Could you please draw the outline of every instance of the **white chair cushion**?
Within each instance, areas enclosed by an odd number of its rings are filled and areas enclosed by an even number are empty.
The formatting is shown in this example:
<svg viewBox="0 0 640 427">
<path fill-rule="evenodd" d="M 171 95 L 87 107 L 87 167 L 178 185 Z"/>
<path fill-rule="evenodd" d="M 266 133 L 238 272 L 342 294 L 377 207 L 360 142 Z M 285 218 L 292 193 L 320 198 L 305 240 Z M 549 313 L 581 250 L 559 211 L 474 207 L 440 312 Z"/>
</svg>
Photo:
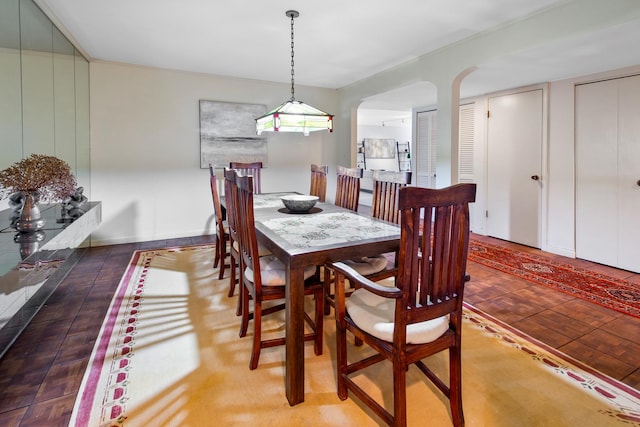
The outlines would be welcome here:
<svg viewBox="0 0 640 427">
<path fill-rule="evenodd" d="M 258 243 L 258 255 L 261 257 L 268 255 L 272 255 L 271 254 L 270 250 L 263 246 L 262 244 Z M 239 250 L 239 245 L 237 241 L 233 241 L 233 247 L 236 252 L 240 251 Z"/>
<path fill-rule="evenodd" d="M 260 264 L 262 285 L 267 286 L 284 286 L 286 283 L 286 267 L 282 262 L 273 255 L 268 255 L 260 258 Z M 304 278 L 305 280 L 314 275 L 316 270 L 315 266 L 307 266 L 304 270 Z M 252 269 L 247 267 L 244 272 L 245 276 L 249 281 L 254 282 L 254 273 Z"/>
<path fill-rule="evenodd" d="M 357 271 L 360 275 L 366 276 L 372 274 L 377 273 L 385 269 L 387 265 L 387 258 L 381 254 L 380 256 L 370 257 L 365 257 L 355 258 L 348 260 L 342 261 L 347 265 Z"/>
<path fill-rule="evenodd" d="M 395 300 L 381 297 L 364 289 L 357 289 L 346 301 L 346 309 L 351 318 L 359 328 L 376 337 L 389 342 L 393 342 Z M 407 330 L 407 344 L 421 344 L 434 341 L 448 330 L 449 326 L 448 315 L 439 318 L 414 324 L 408 325 Z"/>
<path fill-rule="evenodd" d="M 395 276 L 393 276 L 374 282 L 378 285 L 388 287 L 395 287 L 395 280 L 396 280 Z"/>
</svg>

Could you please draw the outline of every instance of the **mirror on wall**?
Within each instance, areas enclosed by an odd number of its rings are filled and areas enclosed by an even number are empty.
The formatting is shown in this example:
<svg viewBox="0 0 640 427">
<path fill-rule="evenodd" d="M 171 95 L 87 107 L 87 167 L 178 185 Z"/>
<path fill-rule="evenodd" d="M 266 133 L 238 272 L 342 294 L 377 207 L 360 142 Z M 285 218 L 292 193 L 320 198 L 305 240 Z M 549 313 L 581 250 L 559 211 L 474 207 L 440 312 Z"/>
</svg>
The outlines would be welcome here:
<svg viewBox="0 0 640 427">
<path fill-rule="evenodd" d="M 85 187 L 84 195 L 90 198 L 89 105 L 89 63 L 73 45 L 32 0 L 0 0 L 0 170 L 33 153 L 53 155 L 66 161 L 71 166 L 79 185 Z M 7 200 L 1 200 L 0 210 L 8 207 Z"/>
<path fill-rule="evenodd" d="M 0 170 L 4 169 L 22 158 L 22 117 L 20 50 L 20 35 L 19 0 L 1 0 L 0 5 L 0 145 L 2 152 L 0 159 Z"/>
<path fill-rule="evenodd" d="M 76 128 L 76 177 L 79 185 L 84 187 L 84 195 L 91 199 L 90 163 L 90 120 L 89 113 L 90 109 L 89 104 L 89 63 L 76 48 L 75 53 L 75 94 L 76 116 L 75 124 Z"/>
<path fill-rule="evenodd" d="M 53 54 L 52 50 L 53 38 L 53 25 L 39 8 L 30 0 L 21 0 L 20 11 L 22 78 L 23 110 L 22 114 L 23 130 L 23 151 L 25 156 L 35 153 L 41 154 L 54 155 L 54 115 Z"/>
<path fill-rule="evenodd" d="M 53 68 L 54 118 L 54 142 L 53 151 L 56 156 L 65 160 L 70 166 L 73 171 L 77 170 L 76 159 L 76 139 L 75 112 L 76 108 L 75 95 L 75 50 L 73 46 L 55 26 L 53 32 Z"/>
</svg>

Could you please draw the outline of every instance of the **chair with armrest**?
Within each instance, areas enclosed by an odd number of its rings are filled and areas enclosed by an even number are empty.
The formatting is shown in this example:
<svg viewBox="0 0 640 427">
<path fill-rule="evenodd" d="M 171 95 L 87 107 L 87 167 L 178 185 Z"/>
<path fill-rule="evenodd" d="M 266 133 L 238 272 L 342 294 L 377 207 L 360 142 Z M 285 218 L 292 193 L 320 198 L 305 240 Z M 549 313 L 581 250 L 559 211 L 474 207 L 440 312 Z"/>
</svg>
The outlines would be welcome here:
<svg viewBox="0 0 640 427">
<path fill-rule="evenodd" d="M 253 319 L 253 329 L 254 333 L 250 369 L 257 369 L 261 349 L 285 344 L 285 337 L 280 337 L 262 340 L 262 316 L 281 310 L 285 307 L 284 303 L 263 308 L 263 302 L 273 300 L 283 300 L 285 296 L 286 274 L 286 266 L 273 255 L 260 256 L 255 227 L 253 204 L 253 178 L 249 176 L 238 176 L 236 180 L 237 186 L 236 212 L 243 212 L 236 216 L 239 220 L 238 232 L 242 271 L 240 275 L 241 285 L 242 318 L 240 332 L 241 337 L 245 336 L 248 328 L 249 319 Z M 304 294 L 315 296 L 315 319 L 305 313 L 305 319 L 312 331 L 304 335 L 304 341 L 314 341 L 314 350 L 317 355 L 322 354 L 323 327 L 323 284 L 315 279 L 315 266 L 311 265 L 305 268 Z M 253 300 L 253 312 L 249 311 L 249 300 Z"/>
<path fill-rule="evenodd" d="M 399 189 L 407 186 L 411 181 L 411 172 L 380 171 L 375 169 L 372 173 L 373 185 L 372 208 L 372 217 L 394 223 L 399 223 L 398 194 Z M 371 280 L 376 281 L 395 276 L 397 268 L 395 260 L 398 259 L 390 255 L 380 254 L 380 255 L 342 261 L 346 264 Z M 325 268 L 325 314 L 330 314 L 330 307 L 334 306 L 334 296 L 331 291 L 331 283 L 330 268 Z"/>
<path fill-rule="evenodd" d="M 350 168 L 337 166 L 337 170 L 336 193 L 334 203 L 338 206 L 357 212 L 359 203 L 361 180 L 363 173 L 363 169 L 359 168 Z M 325 298 L 324 312 L 327 316 L 330 312 L 330 307 L 334 305 L 334 296 L 331 290 L 331 284 L 334 283 L 331 269 L 328 265 L 324 265 L 324 300 Z M 372 267 L 374 271 L 380 271 L 386 264 L 386 260 L 380 259 L 376 261 L 378 265 Z M 369 267 L 365 265 L 369 258 L 361 258 L 363 269 Z"/>
<path fill-rule="evenodd" d="M 389 222 L 399 224 L 400 218 L 398 206 L 399 190 L 407 186 L 411 183 L 412 172 L 408 171 L 386 171 L 374 170 L 372 173 L 373 187 L 372 208 L 371 215 L 375 218 Z M 370 273 L 365 275 L 369 280 L 376 281 L 395 276 L 397 271 L 397 253 L 385 255 L 387 263 L 382 270 Z M 363 274 L 356 266 L 356 271 Z"/>
<path fill-rule="evenodd" d="M 320 166 L 313 164 L 311 166 L 311 174 L 310 195 L 317 196 L 320 202 L 325 202 L 326 196 L 327 175 L 328 171 L 328 165 Z"/>
<path fill-rule="evenodd" d="M 253 176 L 254 190 L 255 194 L 261 194 L 261 170 L 263 166 L 262 162 L 239 162 L 233 161 L 229 163 L 229 168 L 237 170 L 240 174 L 245 176 L 249 175 Z"/>
<path fill-rule="evenodd" d="M 399 224 L 400 219 L 398 206 L 399 190 L 407 186 L 411 183 L 411 177 L 412 173 L 409 171 L 386 171 L 374 170 L 372 173 L 373 186 L 372 207 L 372 217 L 397 224 Z M 378 271 L 365 274 L 371 281 L 378 281 L 386 278 L 395 276 L 397 269 L 397 252 L 394 259 L 393 254 L 385 259 L 388 261 L 384 268 Z M 356 265 L 355 270 L 363 274 Z"/>
<path fill-rule="evenodd" d="M 215 222 L 216 222 L 216 243 L 213 267 L 216 268 L 220 264 L 218 280 L 224 277 L 225 268 L 231 265 L 225 264 L 227 256 L 230 256 L 230 252 L 227 248 L 229 240 L 229 230 L 223 219 L 222 211 L 217 184 L 217 179 L 213 165 L 209 163 L 210 179 L 210 184 L 213 202 Z"/>
<path fill-rule="evenodd" d="M 407 424 L 406 401 L 406 378 L 410 365 L 414 364 L 449 400 L 452 420 L 455 426 L 464 425 L 461 389 L 461 339 L 464 284 L 467 279 L 465 271 L 469 242 L 469 204 L 475 201 L 476 184 L 459 184 L 443 189 L 408 187 L 399 190 L 399 202 L 401 234 L 397 274 L 394 287 L 384 286 L 367 279 L 343 263 L 334 263 L 332 267 L 336 275 L 337 289 L 335 307 L 336 321 L 338 396 L 343 400 L 347 398 L 349 391 L 389 425 L 403 426 Z M 358 371 L 384 360 L 391 362 L 393 377 L 393 408 L 392 412 L 366 393 L 357 377 Z M 448 384 L 440 378 L 424 363 L 423 359 L 446 349 L 449 354 L 449 379 Z M 354 334 L 357 342 L 361 341 L 373 348 L 377 353 L 364 359 L 350 362 L 347 357 L 347 330 Z M 357 288 L 349 298 L 345 298 L 344 283 L 346 279 Z"/>
</svg>

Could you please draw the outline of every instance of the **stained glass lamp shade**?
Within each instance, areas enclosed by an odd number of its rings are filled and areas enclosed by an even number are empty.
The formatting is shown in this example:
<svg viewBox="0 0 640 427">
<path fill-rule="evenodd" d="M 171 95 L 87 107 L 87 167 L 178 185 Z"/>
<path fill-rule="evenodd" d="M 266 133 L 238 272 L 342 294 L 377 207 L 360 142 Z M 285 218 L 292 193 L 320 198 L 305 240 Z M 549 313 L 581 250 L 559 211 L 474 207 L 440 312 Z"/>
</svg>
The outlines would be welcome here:
<svg viewBox="0 0 640 427">
<path fill-rule="evenodd" d="M 314 131 L 324 130 L 333 131 L 333 115 L 324 112 L 303 102 L 292 99 L 282 104 L 273 110 L 262 116 L 256 119 L 256 128 L 258 135 L 265 131 L 288 132 L 300 132 L 306 135 Z"/>
<path fill-rule="evenodd" d="M 293 10 L 289 10 L 284 14 L 291 19 L 291 98 L 287 101 L 264 115 L 256 119 L 256 131 L 259 136 L 265 131 L 282 132 L 301 132 L 308 136 L 310 132 L 324 130 L 333 131 L 333 115 L 324 112 L 318 109 L 299 101 L 295 100 L 294 91 L 294 19 L 299 16 L 299 12 Z"/>
</svg>

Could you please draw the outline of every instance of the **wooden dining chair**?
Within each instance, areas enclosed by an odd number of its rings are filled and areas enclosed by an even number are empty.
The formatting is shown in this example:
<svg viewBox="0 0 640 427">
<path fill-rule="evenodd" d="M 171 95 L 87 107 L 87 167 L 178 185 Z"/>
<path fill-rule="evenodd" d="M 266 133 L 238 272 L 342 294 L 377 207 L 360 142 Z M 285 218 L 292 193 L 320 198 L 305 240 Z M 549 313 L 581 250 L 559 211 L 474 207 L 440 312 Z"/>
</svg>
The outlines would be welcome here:
<svg viewBox="0 0 640 427">
<path fill-rule="evenodd" d="M 237 229 L 239 223 L 238 212 L 233 209 L 237 199 L 237 191 L 236 178 L 241 174 L 234 169 L 229 168 L 225 168 L 224 172 L 225 176 L 225 200 L 227 211 L 227 228 L 229 232 L 229 244 L 230 264 L 229 289 L 228 296 L 231 297 L 234 295 L 236 285 L 240 282 L 236 271 L 242 271 L 239 249 L 239 243 Z M 259 243 L 259 255 L 262 256 L 272 254 L 267 248 Z M 237 315 L 241 315 L 241 301 L 238 301 Z"/>
<path fill-rule="evenodd" d="M 397 224 L 399 223 L 399 218 L 398 199 L 399 189 L 405 187 L 411 183 L 412 171 L 390 171 L 374 170 L 372 172 L 373 190 L 371 215 L 376 218 Z"/>
<path fill-rule="evenodd" d="M 285 307 L 284 303 L 263 308 L 263 302 L 274 300 L 283 300 L 285 296 L 285 286 L 304 286 L 304 294 L 313 296 L 315 300 L 315 319 L 305 313 L 305 318 L 312 332 L 304 334 L 304 341 L 314 341 L 314 351 L 316 355 L 322 354 L 323 331 L 323 284 L 315 279 L 315 266 L 311 265 L 304 269 L 305 283 L 286 284 L 286 266 L 277 258 L 273 255 L 260 256 L 256 234 L 253 205 L 253 193 L 254 185 L 252 176 L 238 176 L 236 180 L 237 186 L 237 196 L 236 212 L 243 212 L 239 217 L 240 222 L 238 227 L 239 249 L 242 260 L 241 264 L 244 270 L 240 275 L 242 284 L 241 308 L 242 318 L 240 332 L 241 337 L 246 336 L 249 320 L 253 319 L 253 329 L 254 333 L 250 369 L 257 369 L 261 349 L 285 344 L 285 337 L 262 340 L 262 316 L 281 310 Z M 249 300 L 253 300 L 253 312 L 250 312 Z"/>
<path fill-rule="evenodd" d="M 236 182 L 237 174 L 235 170 L 226 167 L 224 170 L 225 183 L 224 187 L 225 191 L 225 199 L 227 222 L 227 228 L 229 232 L 230 273 L 229 280 L 229 287 L 228 296 L 231 297 L 234 295 L 236 285 L 239 281 L 236 275 L 237 271 L 241 271 L 240 264 L 241 259 L 238 248 L 238 234 L 237 230 L 238 224 L 237 211 L 235 207 L 237 202 L 237 187 Z M 236 314 L 240 316 L 241 304 L 239 301 L 237 308 Z"/>
<path fill-rule="evenodd" d="M 232 161 L 229 165 L 230 168 L 238 171 L 242 175 L 248 176 L 249 175 L 253 176 L 254 188 L 254 194 L 261 194 L 261 170 L 263 167 L 263 162 L 242 162 Z"/>
<path fill-rule="evenodd" d="M 360 187 L 360 182 L 363 175 L 363 169 L 359 168 L 348 168 L 340 166 L 337 166 L 337 179 L 336 186 L 335 205 L 357 212 L 359 203 Z"/>
<path fill-rule="evenodd" d="M 231 255 L 228 248 L 229 238 L 229 230 L 223 218 L 218 189 L 218 182 L 213 165 L 209 163 L 210 179 L 210 184 L 213 202 L 214 212 L 214 217 L 216 224 L 216 231 L 215 250 L 213 268 L 220 266 L 218 278 L 220 281 L 224 276 L 225 268 L 231 266 L 226 263 L 226 258 Z"/>
<path fill-rule="evenodd" d="M 408 171 L 386 171 L 372 170 L 373 191 L 371 216 L 375 218 L 392 223 L 399 224 L 400 218 L 398 206 L 399 190 L 407 186 L 411 183 L 412 172 Z M 383 269 L 365 275 L 369 280 L 376 281 L 395 276 L 397 269 L 397 250 L 396 253 L 386 254 L 380 254 L 388 261 Z M 361 274 L 363 274 L 355 265 L 355 269 Z"/>
<path fill-rule="evenodd" d="M 326 196 L 326 190 L 328 169 L 328 165 L 319 166 L 311 163 L 311 179 L 310 190 L 309 194 L 318 197 L 320 202 L 325 202 Z"/>
<path fill-rule="evenodd" d="M 349 390 L 387 424 L 395 426 L 406 426 L 406 376 L 410 365 L 414 364 L 448 399 L 454 426 L 465 425 L 462 405 L 461 344 L 463 297 L 469 241 L 469 203 L 475 202 L 476 184 L 459 184 L 443 189 L 432 189 L 413 187 L 402 188 L 399 192 L 400 225 L 401 231 L 398 270 L 394 287 L 385 286 L 367 279 L 343 263 L 333 263 L 337 285 L 336 304 L 337 374 L 339 399 L 346 400 Z M 392 412 L 366 393 L 357 377 L 360 370 L 383 360 L 391 362 L 393 378 L 393 408 Z M 353 333 L 356 339 L 372 347 L 377 353 L 364 359 L 350 362 L 347 356 L 346 331 Z M 449 352 L 449 382 L 439 378 L 422 359 L 445 350 Z M 357 287 L 349 299 L 345 298 L 344 283 L 346 279 Z"/>
<path fill-rule="evenodd" d="M 372 216 L 384 220 L 394 217 L 393 211 L 397 211 L 397 190 L 410 181 L 410 171 L 408 176 L 403 172 L 373 171 L 374 184 Z M 356 258 L 342 261 L 361 274 L 372 280 L 381 280 L 395 275 L 396 267 L 394 257 L 383 254 L 373 256 Z M 330 314 L 330 307 L 334 307 L 334 293 L 331 288 L 335 282 L 332 277 L 332 272 L 330 266 L 325 266 L 324 273 L 325 303 L 325 314 Z M 343 179 L 343 183 L 338 182 L 338 186 L 343 185 L 349 189 L 345 193 L 357 190 L 359 195 L 359 185 L 354 185 L 347 179 Z M 352 176 L 358 173 L 347 171 L 343 176 Z M 342 207 L 348 207 L 349 201 Z M 344 198 L 350 200 L 348 196 Z"/>
</svg>

